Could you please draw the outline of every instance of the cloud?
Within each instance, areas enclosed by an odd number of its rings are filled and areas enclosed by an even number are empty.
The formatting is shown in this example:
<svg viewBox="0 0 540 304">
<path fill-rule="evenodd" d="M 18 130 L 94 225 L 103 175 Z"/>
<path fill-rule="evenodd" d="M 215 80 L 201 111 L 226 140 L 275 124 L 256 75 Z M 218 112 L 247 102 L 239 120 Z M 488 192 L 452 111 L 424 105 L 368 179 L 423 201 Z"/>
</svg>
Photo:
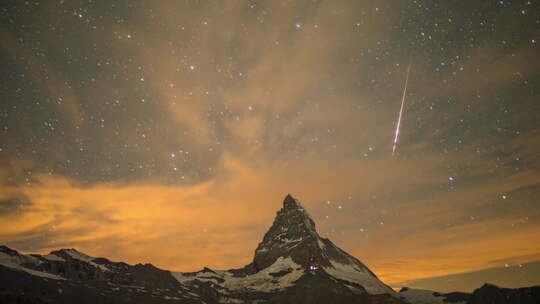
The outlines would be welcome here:
<svg viewBox="0 0 540 304">
<path fill-rule="evenodd" d="M 25 198 L 11 198 L 9 199 L 4 199 L 0 200 L 0 215 L 3 216 L 20 213 L 22 208 L 29 203 Z"/>
<path fill-rule="evenodd" d="M 24 248 L 43 251 L 69 243 L 91 253 L 134 262 L 144 257 L 163 267 L 186 270 L 193 270 L 206 265 L 219 268 L 237 266 L 248 262 L 256 245 L 268 227 L 285 194 L 289 192 L 298 193 L 301 199 L 309 206 L 329 194 L 335 197 L 340 197 L 355 191 L 377 192 L 382 185 L 378 180 L 386 177 L 376 174 L 386 162 L 373 164 L 349 162 L 338 165 L 315 163 L 311 160 L 300 161 L 292 166 L 286 162 L 261 158 L 252 163 L 226 154 L 221 160 L 213 179 L 199 184 L 179 186 L 166 186 L 150 181 L 126 184 L 104 183 L 87 186 L 61 176 L 39 175 L 34 177 L 35 183 L 4 188 L 29 198 L 32 204 L 21 206 L 21 214 L 13 217 L 4 217 L 4 224 L 0 232 L 2 242 L 16 242 Z M 50 235 L 49 243 L 38 248 L 32 243 L 39 234 Z M 414 164 L 397 165 L 396 175 L 405 174 Z M 423 180 L 419 175 L 415 180 Z"/>
</svg>

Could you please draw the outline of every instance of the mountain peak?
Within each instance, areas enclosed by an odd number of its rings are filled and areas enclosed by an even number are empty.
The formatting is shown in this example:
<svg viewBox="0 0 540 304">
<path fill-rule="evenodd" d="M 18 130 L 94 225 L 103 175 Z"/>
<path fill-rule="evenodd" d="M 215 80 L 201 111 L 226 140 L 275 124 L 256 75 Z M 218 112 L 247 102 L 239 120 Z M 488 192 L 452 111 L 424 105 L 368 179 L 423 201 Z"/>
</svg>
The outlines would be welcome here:
<svg viewBox="0 0 540 304">
<path fill-rule="evenodd" d="M 298 199 L 294 198 L 291 194 L 287 194 L 283 202 L 283 208 L 278 211 L 271 227 L 266 233 L 256 249 L 253 261 L 249 268 L 256 273 L 269 267 L 281 260 L 290 259 L 296 264 L 307 271 L 323 271 L 339 279 L 351 280 L 369 292 L 376 293 L 393 293 L 391 289 L 383 283 L 360 261 L 339 248 L 328 239 L 320 236 L 316 231 L 315 223 Z"/>
<path fill-rule="evenodd" d="M 283 208 L 291 209 L 295 209 L 302 208 L 303 210 L 303 207 L 297 199 L 290 194 L 287 194 L 283 202 Z"/>
<path fill-rule="evenodd" d="M 253 265 L 256 272 L 267 267 L 273 263 L 280 257 L 286 258 L 292 255 L 294 249 L 300 244 L 305 242 L 309 239 L 316 240 L 318 237 L 315 227 L 315 223 L 303 207 L 299 201 L 290 194 L 287 194 L 283 202 L 283 207 L 278 211 L 271 227 L 264 236 L 262 241 L 256 249 Z"/>
<path fill-rule="evenodd" d="M 74 248 L 63 248 L 61 249 L 55 250 L 50 252 L 50 254 L 54 254 L 67 255 L 71 257 L 79 257 L 92 258 L 85 254 L 86 253 L 81 252 Z"/>
<path fill-rule="evenodd" d="M 281 222 L 281 224 L 288 226 L 293 226 L 298 225 L 302 226 L 307 230 L 311 232 L 316 233 L 315 228 L 315 223 L 309 214 L 306 210 L 302 205 L 299 200 L 294 197 L 288 193 L 283 202 L 283 208 L 277 212 L 276 221 L 279 217 L 287 220 Z M 276 224 L 276 222 L 273 223 Z"/>
</svg>

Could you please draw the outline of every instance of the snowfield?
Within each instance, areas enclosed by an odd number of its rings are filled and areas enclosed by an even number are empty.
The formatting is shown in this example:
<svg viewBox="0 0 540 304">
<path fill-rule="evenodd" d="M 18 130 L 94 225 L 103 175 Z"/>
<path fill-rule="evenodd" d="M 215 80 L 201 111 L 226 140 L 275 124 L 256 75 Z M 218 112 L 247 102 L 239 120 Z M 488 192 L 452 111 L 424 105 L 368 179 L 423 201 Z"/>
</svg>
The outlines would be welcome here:
<svg viewBox="0 0 540 304">
<path fill-rule="evenodd" d="M 336 278 L 352 282 L 357 283 L 363 286 L 369 294 L 396 294 L 392 289 L 385 285 L 366 270 L 359 267 L 355 265 L 349 265 L 343 264 L 330 260 L 333 267 L 323 267 L 324 271 L 330 275 Z"/>
<path fill-rule="evenodd" d="M 103 271 L 110 271 L 108 268 L 102 265 L 93 262 L 94 258 L 96 257 L 91 257 L 74 249 L 66 249 L 65 252 L 74 259 L 76 259 L 87 263 L 93 266 L 102 270 Z"/>
<path fill-rule="evenodd" d="M 233 277 L 232 273 L 228 271 L 202 272 L 196 273 L 195 275 L 181 272 L 170 272 L 180 283 L 184 283 L 198 280 L 204 282 L 212 282 L 225 288 L 236 291 L 245 289 L 253 291 L 269 292 L 286 288 L 294 285 L 294 282 L 300 278 L 304 273 L 304 269 L 293 261 L 290 257 L 285 258 L 279 257 L 272 265 L 255 274 L 244 277 Z M 280 277 L 275 277 L 269 274 L 290 270 L 290 272 Z M 223 283 L 219 281 L 224 280 Z"/>
<path fill-rule="evenodd" d="M 22 262 L 23 263 L 39 264 L 40 263 L 38 259 L 34 257 L 26 255 L 12 256 L 2 252 L 0 252 L 0 265 L 17 270 L 26 272 L 32 275 L 41 277 L 46 278 L 58 280 L 62 280 L 65 279 L 59 276 L 39 271 L 31 269 L 21 266 Z"/>
<path fill-rule="evenodd" d="M 42 255 L 40 256 L 50 261 L 55 261 L 64 262 L 66 261 L 62 258 L 53 254 L 50 254 L 46 255 Z"/>
</svg>

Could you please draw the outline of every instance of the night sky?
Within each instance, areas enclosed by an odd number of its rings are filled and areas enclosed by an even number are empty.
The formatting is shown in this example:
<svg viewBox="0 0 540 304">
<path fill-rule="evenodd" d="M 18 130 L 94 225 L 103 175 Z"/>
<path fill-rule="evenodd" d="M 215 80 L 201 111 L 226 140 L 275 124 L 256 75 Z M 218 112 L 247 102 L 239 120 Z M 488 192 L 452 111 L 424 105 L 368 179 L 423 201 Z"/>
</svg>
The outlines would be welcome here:
<svg viewBox="0 0 540 304">
<path fill-rule="evenodd" d="M 169 270 L 194 271 L 204 267 L 225 269 L 247 265 L 288 192 L 296 196 L 310 212 L 320 233 L 368 265 L 385 282 L 394 287 L 408 286 L 443 291 L 476 289 L 486 280 L 509 288 L 540 284 L 540 4 L 538 0 L 522 1 L 374 1 L 5 1 L 0 8 L 0 243 L 25 252 L 43 252 L 72 246 L 86 253 L 131 263 L 148 262 Z M 395 155 L 392 148 L 409 65 L 410 71 Z"/>
</svg>

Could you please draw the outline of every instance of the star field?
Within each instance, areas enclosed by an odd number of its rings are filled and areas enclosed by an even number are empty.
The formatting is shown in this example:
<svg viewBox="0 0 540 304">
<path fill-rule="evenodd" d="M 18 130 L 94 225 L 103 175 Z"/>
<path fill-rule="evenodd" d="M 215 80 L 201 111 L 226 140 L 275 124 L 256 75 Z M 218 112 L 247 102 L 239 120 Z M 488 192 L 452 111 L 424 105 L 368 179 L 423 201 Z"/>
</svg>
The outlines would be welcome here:
<svg viewBox="0 0 540 304">
<path fill-rule="evenodd" d="M 540 12 L 538 1 L 375 1 L 189 1 L 174 2 L 90 1 L 6 1 L 0 9 L 0 243 L 25 251 L 40 252 L 63 247 L 76 247 L 91 254 L 135 262 L 147 261 L 168 269 L 188 271 L 205 267 L 235 268 L 248 261 L 286 193 L 294 193 L 312 213 L 320 232 L 363 261 L 389 285 L 454 290 L 443 278 L 460 273 L 475 273 L 460 289 L 480 287 L 478 281 L 505 271 L 498 283 L 507 287 L 540 284 L 540 272 L 535 265 L 540 261 L 540 205 L 537 198 L 540 193 L 540 62 L 539 58 Z M 408 66 L 410 70 L 396 151 L 391 152 Z M 523 275 L 508 275 L 509 267 Z"/>
</svg>

